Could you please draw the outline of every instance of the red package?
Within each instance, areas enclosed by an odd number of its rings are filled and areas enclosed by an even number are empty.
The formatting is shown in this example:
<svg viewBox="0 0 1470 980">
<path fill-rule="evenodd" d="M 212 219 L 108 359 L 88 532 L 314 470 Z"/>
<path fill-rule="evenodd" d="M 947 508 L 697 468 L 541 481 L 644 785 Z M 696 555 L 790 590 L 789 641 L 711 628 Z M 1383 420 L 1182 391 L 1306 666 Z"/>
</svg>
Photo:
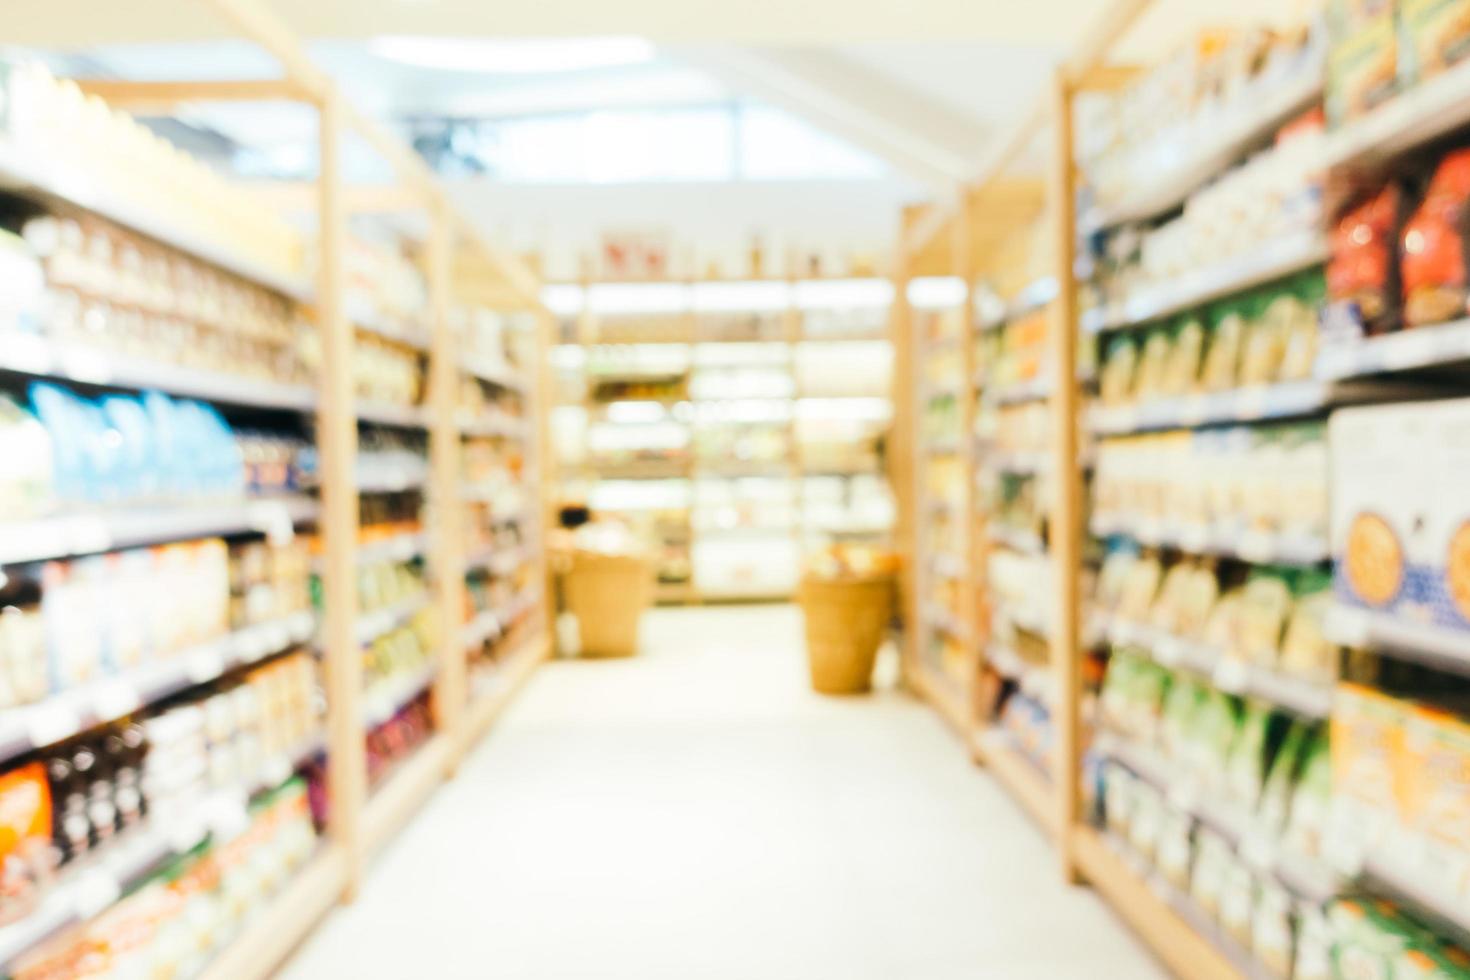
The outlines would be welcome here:
<svg viewBox="0 0 1470 980">
<path fill-rule="evenodd" d="M 29 914 L 54 866 L 51 843 L 52 821 L 51 799 L 45 766 L 38 761 L 0 775 L 0 925 Z"/>
<path fill-rule="evenodd" d="M 1352 316 L 1367 334 L 1382 333 L 1393 327 L 1397 294 L 1396 229 L 1402 192 L 1391 183 L 1342 216 L 1332 234 L 1332 253 L 1326 272 L 1329 303 L 1352 308 Z"/>
<path fill-rule="evenodd" d="M 1470 148 L 1449 153 L 1437 167 L 1421 204 L 1405 226 L 1401 241 L 1405 325 L 1412 326 L 1444 322 L 1466 316 L 1470 293 L 1467 289 L 1466 240 L 1470 230 Z"/>
</svg>

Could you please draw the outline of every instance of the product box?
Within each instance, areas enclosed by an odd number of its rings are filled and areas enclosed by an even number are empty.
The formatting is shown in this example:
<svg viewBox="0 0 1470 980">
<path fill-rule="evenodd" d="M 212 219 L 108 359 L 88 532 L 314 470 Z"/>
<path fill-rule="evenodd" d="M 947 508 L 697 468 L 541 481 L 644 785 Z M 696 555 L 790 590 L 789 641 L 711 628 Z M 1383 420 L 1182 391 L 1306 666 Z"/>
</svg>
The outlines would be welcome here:
<svg viewBox="0 0 1470 980">
<path fill-rule="evenodd" d="M 1425 593 L 1435 563 L 1426 549 L 1428 512 L 1434 496 L 1432 488 L 1438 458 L 1444 450 L 1438 443 L 1442 404 L 1470 406 L 1470 402 L 1445 403 L 1379 406 L 1341 410 L 1333 414 L 1329 423 L 1331 522 L 1331 548 L 1334 561 L 1334 590 L 1338 601 L 1346 605 L 1394 614 L 1422 622 L 1430 617 Z"/>
<path fill-rule="evenodd" d="M 1423 528 L 1422 544 L 1411 565 L 1414 574 L 1423 575 L 1423 612 L 1433 624 L 1460 629 L 1470 629 L 1470 497 L 1465 491 L 1470 484 L 1470 398 L 1427 405 L 1430 420 L 1429 449 L 1423 456 L 1432 469 L 1428 480 L 1429 502 L 1419 520 Z"/>
<path fill-rule="evenodd" d="M 1391 97 L 1397 89 L 1398 59 L 1396 21 L 1393 5 L 1388 3 L 1367 4 L 1348 2 L 1332 3 L 1329 14 L 1331 29 L 1324 102 L 1329 127 L 1338 127 L 1366 113 Z"/>
<path fill-rule="evenodd" d="M 1336 688 L 1329 738 L 1332 763 L 1333 823 L 1336 834 L 1351 834 L 1354 839 L 1335 842 L 1337 852 L 1354 851 L 1359 858 L 1385 842 L 1391 832 L 1402 823 L 1401 802 L 1403 795 L 1402 741 L 1405 724 L 1412 710 L 1409 704 L 1375 689 L 1344 682 Z"/>
<path fill-rule="evenodd" d="M 1463 894 L 1470 883 L 1470 723 L 1459 717 L 1427 707 L 1416 707 L 1407 715 L 1401 739 L 1402 750 L 1397 784 L 1400 818 L 1403 828 L 1427 850 L 1426 866 L 1440 879 L 1433 884 L 1451 893 Z"/>
<path fill-rule="evenodd" d="M 1405 89 L 1443 71 L 1470 53 L 1470 0 L 1398 0 L 1399 56 L 1398 70 L 1401 87 Z"/>
</svg>

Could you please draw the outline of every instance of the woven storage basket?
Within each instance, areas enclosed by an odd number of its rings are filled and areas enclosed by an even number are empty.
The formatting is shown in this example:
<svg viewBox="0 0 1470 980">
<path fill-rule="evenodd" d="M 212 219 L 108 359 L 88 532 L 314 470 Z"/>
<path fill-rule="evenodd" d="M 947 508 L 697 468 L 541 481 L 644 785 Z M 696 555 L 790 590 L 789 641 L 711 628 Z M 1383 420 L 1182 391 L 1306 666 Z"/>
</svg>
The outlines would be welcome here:
<svg viewBox="0 0 1470 980">
<path fill-rule="evenodd" d="M 580 637 L 581 655 L 592 657 L 632 656 L 638 651 L 638 629 L 641 616 L 653 599 L 654 581 L 652 565 L 645 556 L 611 555 L 588 551 L 578 551 L 573 554 L 570 568 L 564 579 L 564 595 L 567 608 L 576 617 Z"/>
<path fill-rule="evenodd" d="M 807 576 L 800 583 L 799 602 L 804 613 L 806 642 L 812 687 L 818 692 L 828 694 L 854 694 L 869 691 L 876 655 L 892 618 L 894 597 L 894 581 L 891 575 L 829 579 Z"/>
</svg>

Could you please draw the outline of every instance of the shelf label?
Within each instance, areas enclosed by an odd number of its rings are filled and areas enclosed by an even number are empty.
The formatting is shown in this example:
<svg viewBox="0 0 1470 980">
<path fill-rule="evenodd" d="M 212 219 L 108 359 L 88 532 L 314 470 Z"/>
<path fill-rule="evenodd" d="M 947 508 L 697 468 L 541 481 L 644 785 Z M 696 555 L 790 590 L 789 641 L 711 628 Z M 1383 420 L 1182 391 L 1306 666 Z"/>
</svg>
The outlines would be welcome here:
<svg viewBox="0 0 1470 980">
<path fill-rule="evenodd" d="M 6 338 L 4 353 L 4 365 L 11 370 L 23 373 L 40 374 L 50 374 L 53 364 L 51 349 L 41 337 L 11 332 Z"/>
<path fill-rule="evenodd" d="M 1275 865 L 1277 860 L 1278 842 L 1276 836 L 1257 826 L 1253 826 L 1245 833 L 1240 846 L 1240 856 L 1250 865 L 1260 871 L 1270 871 Z"/>
<path fill-rule="evenodd" d="M 1332 641 L 1344 646 L 1355 647 L 1367 646 L 1370 638 L 1370 621 L 1367 614 L 1359 610 L 1335 604 L 1329 611 L 1324 623 L 1324 631 Z"/>
<path fill-rule="evenodd" d="M 1168 789 L 1167 798 L 1170 804 L 1184 813 L 1193 814 L 1198 810 L 1201 797 L 1199 783 L 1195 779 L 1185 778 L 1171 783 Z"/>
<path fill-rule="evenodd" d="M 1178 405 L 1178 418 L 1181 424 L 1187 426 L 1197 425 L 1205 421 L 1209 414 L 1209 402 L 1207 396 L 1193 396 L 1179 400 Z"/>
<path fill-rule="evenodd" d="M 225 671 L 225 657 L 219 646 L 210 646 L 198 650 L 188 656 L 185 665 L 185 673 L 190 681 L 197 684 L 212 680 L 220 676 Z"/>
<path fill-rule="evenodd" d="M 86 349 L 72 349 L 64 352 L 61 357 L 61 372 L 72 380 L 83 383 L 98 384 L 109 384 L 113 378 L 108 355 L 101 351 Z"/>
<path fill-rule="evenodd" d="M 101 719 L 113 719 L 125 716 L 137 710 L 141 705 L 141 698 L 135 687 L 125 680 L 115 680 L 103 684 L 96 689 L 93 699 L 94 709 Z"/>
<path fill-rule="evenodd" d="M 81 727 L 80 719 L 75 711 L 67 705 L 59 702 L 37 704 L 26 710 L 26 729 L 29 740 L 34 747 L 43 747 L 63 740 L 77 733 Z"/>
<path fill-rule="evenodd" d="M 89 920 L 116 903 L 121 896 L 122 887 L 115 876 L 99 868 L 85 872 L 78 876 L 74 887 L 73 898 L 73 908 L 80 919 Z"/>
<path fill-rule="evenodd" d="M 1267 413 L 1269 402 L 1269 389 L 1262 386 L 1255 386 L 1239 390 L 1233 400 L 1233 416 L 1238 419 L 1247 420 L 1260 418 Z"/>
<path fill-rule="evenodd" d="M 274 788 L 282 785 L 295 772 L 290 759 L 282 755 L 277 755 L 268 760 L 262 767 L 259 779 L 264 788 Z"/>
<path fill-rule="evenodd" d="M 271 545 L 280 546 L 288 544 L 294 539 L 295 529 L 294 522 L 287 507 L 281 501 L 254 501 L 247 506 L 246 521 L 251 528 L 264 533 Z"/>
<path fill-rule="evenodd" d="M 1384 368 L 1391 370 L 1398 370 L 1430 364 L 1437 360 L 1436 338 L 1432 333 L 1410 330 L 1398 333 L 1388 341 L 1382 341 L 1381 357 Z"/>
<path fill-rule="evenodd" d="M 1176 666 L 1183 660 L 1184 644 L 1180 639 L 1170 636 L 1160 636 L 1153 645 L 1154 659 L 1161 665 L 1171 667 Z"/>
<path fill-rule="evenodd" d="M 1259 531 L 1248 531 L 1240 539 L 1236 550 L 1239 557 L 1246 562 L 1256 564 L 1263 564 L 1271 562 L 1275 557 L 1278 550 L 1271 536 Z"/>
<path fill-rule="evenodd" d="M 1250 674 L 1248 665 L 1244 662 L 1233 657 L 1225 657 L 1216 665 L 1212 677 L 1215 686 L 1226 693 L 1239 694 L 1244 692 L 1249 684 Z"/>
<path fill-rule="evenodd" d="M 68 520 L 65 531 L 69 549 L 78 553 L 96 553 L 110 550 L 113 545 L 113 537 L 107 524 L 102 518 L 95 516 L 78 516 Z"/>
</svg>

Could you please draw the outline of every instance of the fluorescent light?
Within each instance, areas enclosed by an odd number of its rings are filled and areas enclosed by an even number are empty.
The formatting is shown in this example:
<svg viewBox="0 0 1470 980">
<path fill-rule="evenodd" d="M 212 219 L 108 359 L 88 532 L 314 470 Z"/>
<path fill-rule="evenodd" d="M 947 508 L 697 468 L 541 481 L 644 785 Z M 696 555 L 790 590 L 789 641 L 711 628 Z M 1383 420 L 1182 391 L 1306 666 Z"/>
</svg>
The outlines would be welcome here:
<svg viewBox="0 0 1470 980">
<path fill-rule="evenodd" d="M 557 315 L 573 315 L 581 312 L 584 300 L 582 287 L 574 284 L 545 284 L 541 290 L 541 300 L 548 310 Z"/>
<path fill-rule="evenodd" d="M 599 283 L 591 285 L 587 291 L 586 302 L 589 309 L 595 313 L 612 314 L 639 314 L 682 313 L 690 310 L 689 291 L 688 286 L 682 283 L 665 282 L 645 283 L 630 282 L 626 283 Z"/>
<path fill-rule="evenodd" d="M 699 282 L 693 284 L 693 305 L 695 310 L 703 312 L 768 312 L 783 311 L 789 308 L 791 301 L 789 285 L 783 280 L 746 280 L 745 281 Z"/>
<path fill-rule="evenodd" d="M 550 39 L 474 39 L 420 36 L 387 36 L 372 39 L 369 49 L 378 56 L 407 65 L 441 70 L 490 74 L 546 74 L 642 64 L 655 60 L 655 46 L 643 38 L 626 36 Z"/>
<path fill-rule="evenodd" d="M 865 279 L 808 280 L 796 282 L 796 303 L 803 309 L 854 309 L 887 307 L 892 301 L 893 293 L 892 283 L 886 279 L 869 278 Z"/>
</svg>

